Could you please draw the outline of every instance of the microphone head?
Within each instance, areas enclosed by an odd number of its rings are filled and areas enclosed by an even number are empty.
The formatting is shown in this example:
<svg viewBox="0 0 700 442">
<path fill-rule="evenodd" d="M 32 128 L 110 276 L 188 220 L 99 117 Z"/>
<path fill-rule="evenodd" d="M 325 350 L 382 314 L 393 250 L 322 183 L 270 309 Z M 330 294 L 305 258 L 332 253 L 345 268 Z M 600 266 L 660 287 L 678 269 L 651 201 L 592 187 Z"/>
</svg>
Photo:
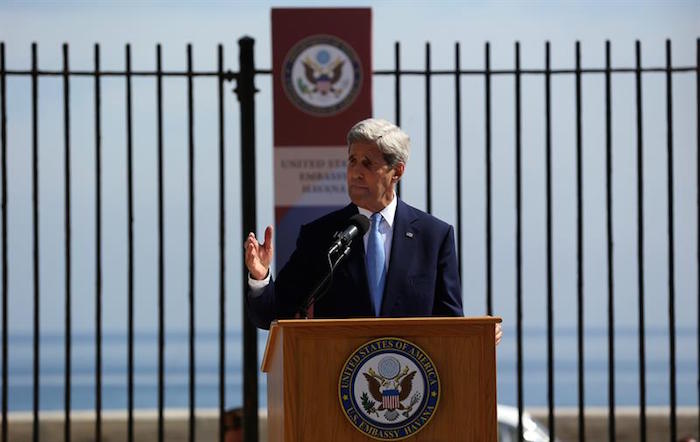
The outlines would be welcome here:
<svg viewBox="0 0 700 442">
<path fill-rule="evenodd" d="M 359 213 L 352 216 L 349 220 L 349 225 L 354 225 L 360 230 L 360 235 L 364 235 L 368 231 L 370 227 L 370 221 L 367 217 Z"/>
</svg>

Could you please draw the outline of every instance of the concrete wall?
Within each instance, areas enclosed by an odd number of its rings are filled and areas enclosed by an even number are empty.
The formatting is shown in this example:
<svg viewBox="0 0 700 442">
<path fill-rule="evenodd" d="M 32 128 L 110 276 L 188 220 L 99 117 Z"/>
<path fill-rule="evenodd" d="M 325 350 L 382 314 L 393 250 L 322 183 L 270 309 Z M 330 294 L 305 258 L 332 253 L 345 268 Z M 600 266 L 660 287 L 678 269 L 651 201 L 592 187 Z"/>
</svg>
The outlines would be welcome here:
<svg viewBox="0 0 700 442">
<path fill-rule="evenodd" d="M 127 440 L 127 415 L 125 411 L 107 411 L 102 414 L 102 442 L 123 442 Z M 165 414 L 164 439 L 169 442 L 186 442 L 188 438 L 188 421 L 189 415 L 187 410 L 167 410 Z M 64 442 L 64 415 L 60 412 L 47 412 L 40 413 L 39 440 L 43 442 Z M 71 442 L 95 442 L 95 416 L 93 412 L 74 412 L 71 416 Z M 134 441 L 152 442 L 157 440 L 158 422 L 157 411 L 136 411 L 134 419 Z M 197 410 L 196 417 L 196 441 L 218 442 L 218 410 Z M 10 413 L 8 440 L 14 442 L 30 442 L 32 438 L 32 413 Z M 260 426 L 261 434 L 261 441 L 266 441 L 266 417 L 263 413 Z"/>
<path fill-rule="evenodd" d="M 634 408 L 618 408 L 616 414 L 617 435 L 616 440 L 620 442 L 639 441 L 639 427 L 638 410 Z M 557 437 L 561 442 L 578 441 L 578 425 L 577 408 L 559 408 L 556 415 Z M 648 407 L 647 420 L 647 437 L 649 441 L 668 441 L 668 408 Z M 586 408 L 586 441 L 607 441 L 607 408 Z M 187 441 L 188 419 L 187 410 L 166 411 L 165 440 L 172 442 Z M 126 441 L 126 412 L 103 412 L 103 442 Z M 197 410 L 196 435 L 197 441 L 210 442 L 218 440 L 218 415 L 216 410 Z M 63 442 L 63 414 L 55 412 L 41 413 L 40 432 L 40 441 L 45 442 Z M 94 412 L 73 412 L 72 417 L 72 442 L 94 442 Z M 11 413 L 9 417 L 9 440 L 13 442 L 31 441 L 32 423 L 31 413 Z M 152 441 L 157 439 L 157 413 L 150 411 L 146 412 L 138 411 L 135 418 L 135 441 Z M 678 435 L 698 435 L 698 407 L 684 407 L 678 409 Z M 543 423 L 547 422 L 547 410 L 542 408 L 528 409 L 534 418 Z M 266 442 L 266 417 L 263 411 L 261 418 L 261 442 Z"/>
<path fill-rule="evenodd" d="M 620 442 L 636 442 L 640 441 L 639 432 L 639 409 L 635 407 L 617 407 L 615 416 L 616 434 L 615 441 Z M 585 427 L 586 441 L 608 441 L 608 409 L 604 407 L 587 407 L 585 414 Z M 647 441 L 668 441 L 670 420 L 668 407 L 647 407 Z M 555 415 L 556 437 L 562 442 L 578 440 L 578 408 L 558 408 Z M 699 436 L 698 423 L 698 407 L 683 407 L 677 409 L 677 433 L 679 438 L 688 435 Z M 528 409 L 533 418 L 546 425 L 548 420 L 548 410 L 544 408 Z"/>
</svg>

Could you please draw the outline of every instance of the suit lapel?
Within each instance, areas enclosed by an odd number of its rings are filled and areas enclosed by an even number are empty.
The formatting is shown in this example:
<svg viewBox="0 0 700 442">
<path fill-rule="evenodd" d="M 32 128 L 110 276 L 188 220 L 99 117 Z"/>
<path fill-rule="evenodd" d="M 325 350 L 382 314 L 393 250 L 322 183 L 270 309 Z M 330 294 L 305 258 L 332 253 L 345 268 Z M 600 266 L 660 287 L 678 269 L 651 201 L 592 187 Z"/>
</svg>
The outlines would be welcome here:
<svg viewBox="0 0 700 442">
<path fill-rule="evenodd" d="M 362 237 L 358 237 L 353 240 L 351 253 L 348 257 L 348 268 L 350 275 L 356 286 L 360 288 L 362 293 L 366 294 L 367 301 L 371 304 L 369 294 L 369 290 L 366 272 L 364 241 Z"/>
<path fill-rule="evenodd" d="M 407 277 L 407 272 L 408 260 L 415 252 L 416 239 L 414 239 L 415 231 L 411 225 L 416 218 L 408 206 L 399 199 L 397 205 L 394 221 L 391 252 L 381 311 L 381 316 L 390 316 L 401 296 L 397 288 L 405 285 L 400 283 Z"/>
<path fill-rule="evenodd" d="M 363 311 L 366 310 L 368 316 L 372 316 L 372 302 L 370 297 L 366 271 L 364 242 L 362 236 L 358 236 L 353 241 L 351 245 L 351 252 L 346 259 L 346 262 L 341 264 L 339 270 L 347 273 L 354 284 L 359 290 L 358 296 L 362 296 L 361 301 L 364 305 Z M 358 209 L 354 204 L 350 204 L 348 210 L 343 219 L 344 221 L 358 213 Z"/>
</svg>

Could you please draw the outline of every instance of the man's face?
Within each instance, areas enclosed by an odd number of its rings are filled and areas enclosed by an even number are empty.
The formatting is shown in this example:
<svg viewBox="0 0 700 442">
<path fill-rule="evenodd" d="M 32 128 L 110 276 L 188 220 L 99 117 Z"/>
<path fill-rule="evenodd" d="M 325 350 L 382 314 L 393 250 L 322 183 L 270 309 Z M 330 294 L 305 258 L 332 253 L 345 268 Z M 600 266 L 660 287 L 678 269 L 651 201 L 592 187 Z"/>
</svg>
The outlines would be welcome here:
<svg viewBox="0 0 700 442">
<path fill-rule="evenodd" d="M 358 206 L 377 213 L 392 201 L 394 192 L 394 186 L 403 172 L 405 166 L 402 162 L 392 168 L 386 162 L 382 154 L 374 144 L 354 143 L 350 146 L 348 154 L 347 171 L 348 194 L 352 202 Z"/>
</svg>

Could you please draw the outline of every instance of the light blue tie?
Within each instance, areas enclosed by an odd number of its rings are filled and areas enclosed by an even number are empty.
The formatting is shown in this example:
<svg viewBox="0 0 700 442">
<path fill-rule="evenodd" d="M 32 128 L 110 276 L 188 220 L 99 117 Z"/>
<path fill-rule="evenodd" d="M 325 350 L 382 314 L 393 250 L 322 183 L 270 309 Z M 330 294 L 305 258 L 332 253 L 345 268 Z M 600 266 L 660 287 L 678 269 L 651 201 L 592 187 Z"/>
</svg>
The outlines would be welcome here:
<svg viewBox="0 0 700 442">
<path fill-rule="evenodd" d="M 386 270 L 385 269 L 385 253 L 384 244 L 379 231 L 379 226 L 382 220 L 382 215 L 379 213 L 374 213 L 371 217 L 371 226 L 368 238 L 366 256 L 366 260 L 369 288 L 375 310 L 376 317 L 380 315 L 381 306 L 385 281 Z"/>
</svg>

